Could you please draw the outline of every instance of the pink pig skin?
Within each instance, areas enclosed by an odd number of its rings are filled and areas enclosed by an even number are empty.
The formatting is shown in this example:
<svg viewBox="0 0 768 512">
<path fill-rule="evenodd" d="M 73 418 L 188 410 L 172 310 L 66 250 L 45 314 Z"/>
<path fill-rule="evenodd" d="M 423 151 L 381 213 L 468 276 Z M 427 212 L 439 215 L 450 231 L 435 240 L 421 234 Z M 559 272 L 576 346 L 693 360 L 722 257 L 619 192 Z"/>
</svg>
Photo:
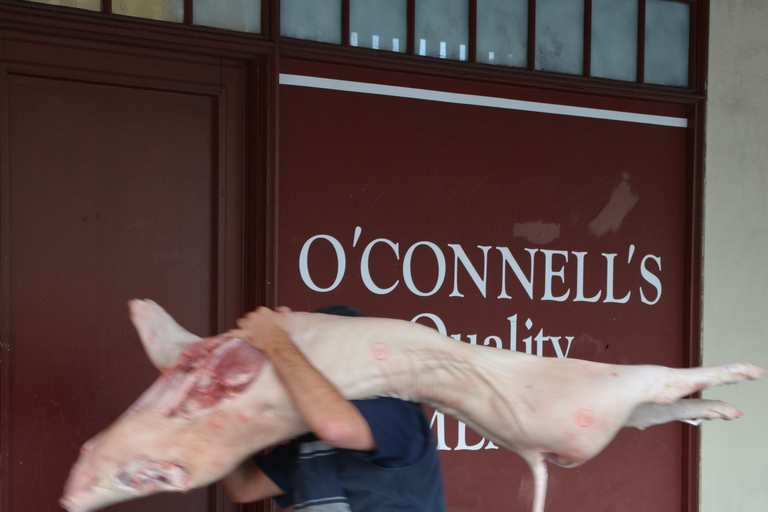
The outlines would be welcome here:
<svg viewBox="0 0 768 512">
<path fill-rule="evenodd" d="M 519 353 L 458 342 L 424 326 L 400 320 L 373 318 L 353 318 L 283 311 L 284 326 L 310 361 L 350 399 L 389 396 L 425 403 L 464 422 L 481 435 L 525 458 L 535 475 L 534 512 L 543 512 L 546 490 L 546 461 L 570 468 L 595 457 L 624 426 L 641 428 L 678 420 L 697 424 L 706 419 L 734 419 L 742 413 L 724 402 L 680 398 L 708 387 L 762 377 L 766 370 L 747 363 L 685 370 L 654 366 L 622 366 L 567 359 L 542 358 Z M 70 512 L 87 512 L 115 503 L 163 491 L 184 491 L 216 482 L 252 453 L 307 431 L 277 376 L 265 356 L 242 341 L 225 335 L 202 340 L 182 329 L 157 303 L 135 300 L 130 303 L 131 315 L 151 360 L 163 370 L 160 378 L 110 427 L 83 445 L 80 457 L 72 469 L 60 503 Z"/>
</svg>

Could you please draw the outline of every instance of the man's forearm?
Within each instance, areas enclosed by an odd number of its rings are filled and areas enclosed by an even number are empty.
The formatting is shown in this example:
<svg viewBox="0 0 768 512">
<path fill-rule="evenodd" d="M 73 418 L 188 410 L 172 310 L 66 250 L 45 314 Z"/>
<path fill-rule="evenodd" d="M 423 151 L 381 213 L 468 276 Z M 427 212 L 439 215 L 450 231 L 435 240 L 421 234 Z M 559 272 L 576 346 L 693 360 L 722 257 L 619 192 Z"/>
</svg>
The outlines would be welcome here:
<svg viewBox="0 0 768 512">
<path fill-rule="evenodd" d="M 268 357 L 289 394 L 297 410 L 309 429 L 328 444 L 341 448 L 360 450 L 371 450 L 375 448 L 375 442 L 367 423 L 356 407 L 342 396 L 338 389 L 313 366 L 291 340 L 286 330 L 282 327 L 280 314 L 261 307 L 238 322 L 239 329 L 231 334 L 241 337 L 260 350 Z"/>
<path fill-rule="evenodd" d="M 356 407 L 342 396 L 338 389 L 319 372 L 311 364 L 293 343 L 289 340 L 276 344 L 266 353 L 307 426 L 320 438 L 330 445 L 342 448 L 362 450 L 370 450 L 376 448 L 365 420 Z"/>
</svg>

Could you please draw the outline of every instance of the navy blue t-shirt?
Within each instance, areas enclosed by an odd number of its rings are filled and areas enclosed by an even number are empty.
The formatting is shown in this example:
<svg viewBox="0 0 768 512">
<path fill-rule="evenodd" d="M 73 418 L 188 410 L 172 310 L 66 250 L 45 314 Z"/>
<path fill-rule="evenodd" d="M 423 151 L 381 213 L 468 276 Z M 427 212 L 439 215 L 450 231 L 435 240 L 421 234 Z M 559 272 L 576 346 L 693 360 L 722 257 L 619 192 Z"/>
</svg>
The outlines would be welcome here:
<svg viewBox="0 0 768 512">
<path fill-rule="evenodd" d="M 382 501 L 381 497 L 374 498 L 360 497 L 360 489 L 373 489 L 372 496 L 382 493 L 389 495 L 383 499 L 396 500 L 399 507 L 403 501 L 419 501 L 411 506 L 413 510 L 443 511 L 444 507 L 442 480 L 438 460 L 427 419 L 420 405 L 392 398 L 378 398 L 367 400 L 352 400 L 368 423 L 376 444 L 376 449 L 370 452 L 330 449 L 338 453 L 332 464 L 333 471 L 338 472 L 339 484 L 354 510 L 357 503 Z M 297 475 L 297 462 L 301 456 L 300 447 L 310 446 L 318 439 L 312 434 L 307 434 L 289 443 L 277 447 L 268 454 L 255 457 L 256 463 L 273 482 L 286 493 L 276 500 L 283 507 L 293 505 L 295 494 L 302 493 L 294 485 L 301 479 Z M 361 483 L 359 474 L 368 472 L 373 475 L 370 480 Z M 413 479 L 424 478 L 430 480 L 416 486 Z M 377 485 L 397 489 L 376 489 Z M 356 482 L 347 482 L 348 477 Z M 399 492 L 404 496 L 395 496 Z"/>
</svg>

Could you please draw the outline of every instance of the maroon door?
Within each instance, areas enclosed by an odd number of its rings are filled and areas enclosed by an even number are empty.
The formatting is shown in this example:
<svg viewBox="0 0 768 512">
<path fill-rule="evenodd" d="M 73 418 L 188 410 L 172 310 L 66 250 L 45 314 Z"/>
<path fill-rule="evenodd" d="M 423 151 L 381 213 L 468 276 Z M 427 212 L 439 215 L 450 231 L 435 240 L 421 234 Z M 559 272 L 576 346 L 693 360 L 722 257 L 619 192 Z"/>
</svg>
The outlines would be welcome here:
<svg viewBox="0 0 768 512">
<path fill-rule="evenodd" d="M 231 324 L 242 308 L 243 69 L 239 63 L 102 45 L 73 46 L 73 41 L 20 41 L 14 33 L 5 33 L 1 80 L 3 106 L 0 115 L 2 139 L 2 400 L 2 510 L 56 511 L 66 476 L 81 444 L 116 418 L 158 375 L 143 352 L 128 318 L 126 303 L 130 298 L 150 298 L 160 303 L 193 332 L 206 335 Z M 167 494 L 108 508 L 117 511 L 194 511 L 225 510 L 222 497 L 203 489 L 186 494 Z"/>
</svg>

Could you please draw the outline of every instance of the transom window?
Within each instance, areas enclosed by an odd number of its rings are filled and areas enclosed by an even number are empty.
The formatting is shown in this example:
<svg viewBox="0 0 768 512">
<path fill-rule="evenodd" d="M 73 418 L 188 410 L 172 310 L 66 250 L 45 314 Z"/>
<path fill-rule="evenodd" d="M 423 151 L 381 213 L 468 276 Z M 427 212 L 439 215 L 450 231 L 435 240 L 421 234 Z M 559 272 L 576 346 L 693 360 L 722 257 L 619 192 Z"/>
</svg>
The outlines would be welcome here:
<svg viewBox="0 0 768 512">
<path fill-rule="evenodd" d="M 261 35 L 266 35 L 270 13 L 279 18 L 279 37 L 362 49 L 462 62 L 474 65 L 525 69 L 531 71 L 685 88 L 690 86 L 691 29 L 693 0 L 141 0 L 26 0 L 31 2 L 85 9 L 111 15 L 132 17 Z"/>
</svg>

